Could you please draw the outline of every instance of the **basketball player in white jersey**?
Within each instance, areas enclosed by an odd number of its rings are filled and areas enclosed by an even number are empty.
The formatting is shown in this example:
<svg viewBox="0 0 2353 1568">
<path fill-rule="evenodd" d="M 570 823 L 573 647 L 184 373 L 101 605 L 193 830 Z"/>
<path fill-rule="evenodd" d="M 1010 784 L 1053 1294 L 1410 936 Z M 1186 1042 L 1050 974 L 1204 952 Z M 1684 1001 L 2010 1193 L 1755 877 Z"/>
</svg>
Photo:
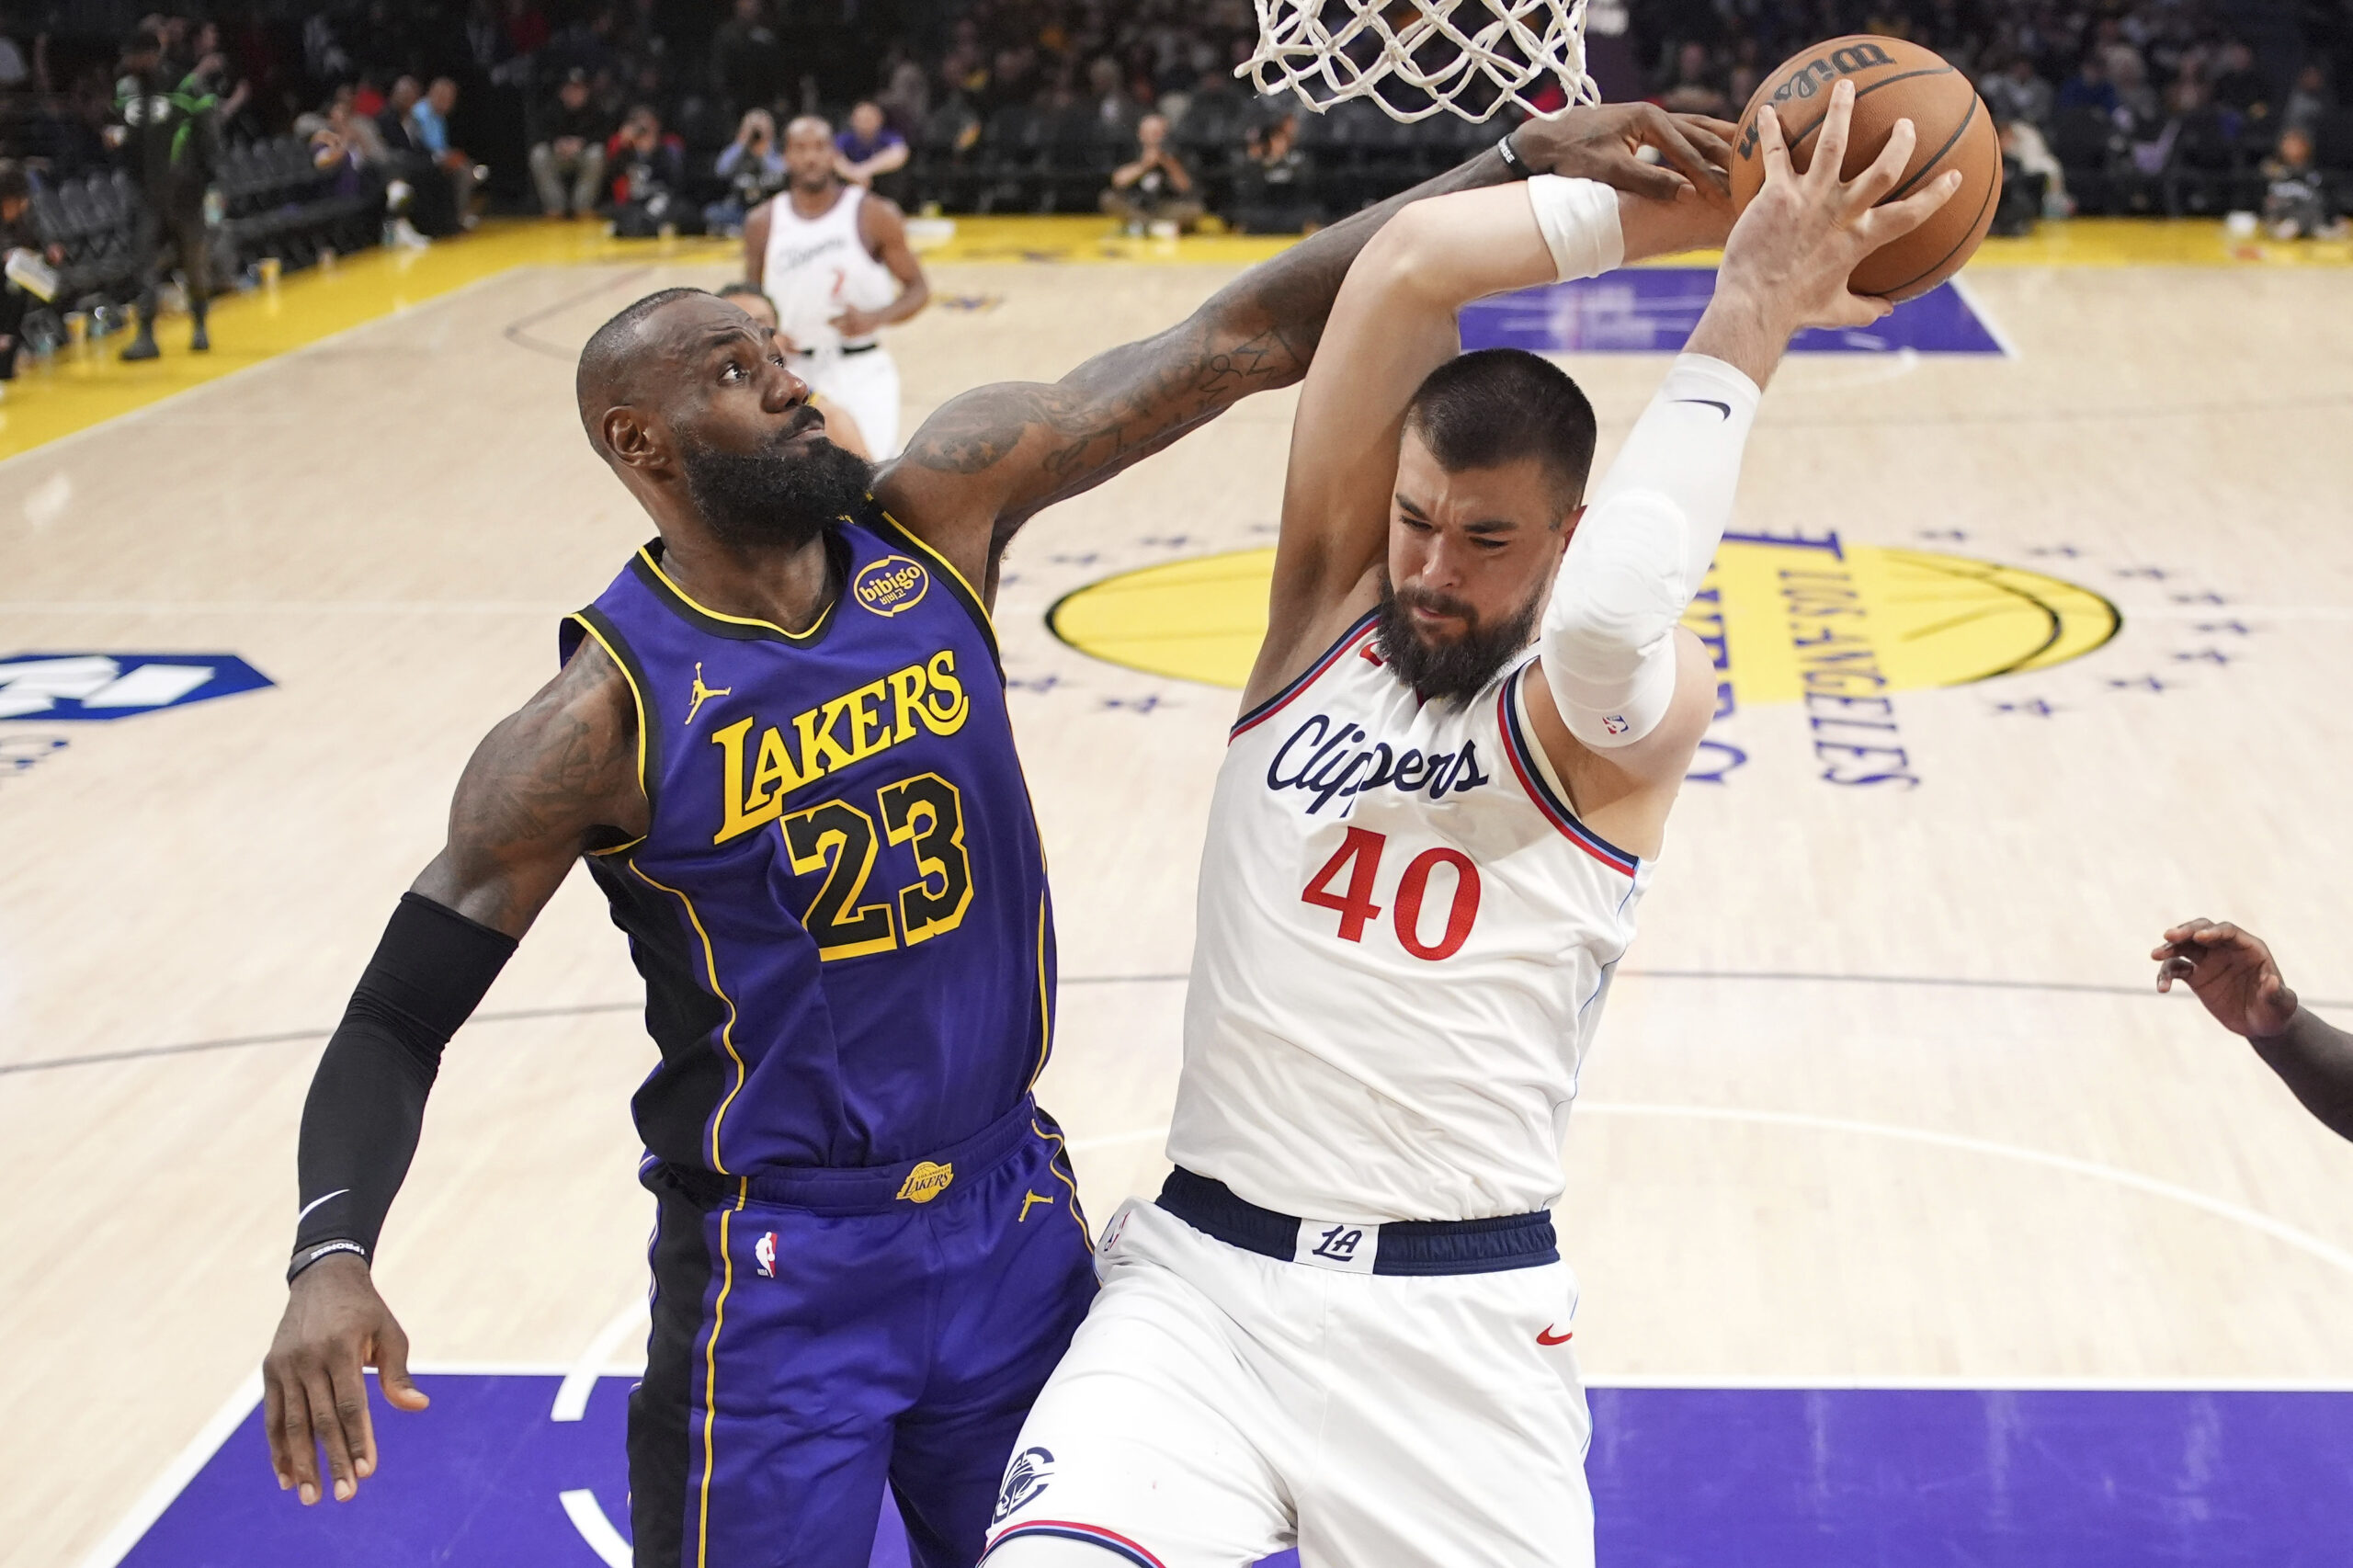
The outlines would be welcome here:
<svg viewBox="0 0 2353 1568">
<path fill-rule="evenodd" d="M 1721 197 L 1649 203 L 1554 176 L 1416 203 L 1366 248 L 1347 276 L 1297 414 L 1267 637 L 1212 799 L 1168 1183 L 1157 1202 L 1130 1201 L 1098 1246 L 1102 1293 L 1016 1442 L 984 1561 L 993 1567 L 1238 1568 L 1295 1542 L 1306 1568 L 1582 1567 L 1593 1562 L 1586 1405 L 1570 1346 L 1576 1293 L 1548 1216 L 1578 1072 L 1682 776 L 1715 704 L 1709 654 L 1679 622 L 1724 529 L 1758 392 L 1800 325 L 1869 323 L 1890 307 L 1846 290 L 1855 263 L 1942 203 L 1950 180 L 1881 209 L 1914 144 L 1908 122 L 1859 179 L 1840 183 L 1852 87 L 1839 84 L 1809 175 L 1794 176 L 1779 127 L 1767 120 L 1768 183 L 1730 233 L 1712 303 L 1587 506 L 1581 496 L 1596 434 L 1590 407 L 1563 371 L 1517 349 L 1458 356 L 1453 312 L 1471 300 L 1722 237 L 1730 211 Z"/>
<path fill-rule="evenodd" d="M 744 226 L 746 275 L 775 304 L 791 369 L 824 401 L 850 412 L 874 460 L 887 460 L 899 451 L 900 380 L 896 366 L 875 333 L 917 314 L 930 299 L 928 282 L 908 243 L 904 218 L 894 203 L 838 177 L 832 129 L 821 118 L 802 117 L 788 125 L 785 139 L 788 187 L 752 213 Z"/>
</svg>

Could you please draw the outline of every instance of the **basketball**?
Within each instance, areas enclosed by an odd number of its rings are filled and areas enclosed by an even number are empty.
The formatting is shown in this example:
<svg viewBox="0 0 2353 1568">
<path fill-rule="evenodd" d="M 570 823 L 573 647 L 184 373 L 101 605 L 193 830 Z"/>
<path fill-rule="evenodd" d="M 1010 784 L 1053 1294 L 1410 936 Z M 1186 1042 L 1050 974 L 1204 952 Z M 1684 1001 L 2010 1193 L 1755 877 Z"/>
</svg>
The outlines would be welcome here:
<svg viewBox="0 0 2353 1568">
<path fill-rule="evenodd" d="M 1989 112 L 1966 75 L 1927 48 L 1895 38 L 1853 35 L 1826 41 L 1790 57 L 1768 75 L 1742 111 L 1732 171 L 1733 200 L 1744 209 L 1766 178 L 1758 118 L 1763 105 L 1774 104 L 1796 168 L 1805 170 L 1828 106 L 1830 87 L 1841 77 L 1852 78 L 1856 90 L 1851 135 L 1841 174 L 1851 180 L 1881 153 L 1896 121 L 1908 117 L 1915 125 L 1916 147 L 1902 178 L 1882 200 L 1900 200 L 1949 168 L 1963 174 L 1961 187 L 1919 228 L 1872 253 L 1849 278 L 1852 291 L 1902 301 L 1930 291 L 1960 270 L 1985 236 L 2001 195 L 2002 164 L 1999 143 Z"/>
</svg>

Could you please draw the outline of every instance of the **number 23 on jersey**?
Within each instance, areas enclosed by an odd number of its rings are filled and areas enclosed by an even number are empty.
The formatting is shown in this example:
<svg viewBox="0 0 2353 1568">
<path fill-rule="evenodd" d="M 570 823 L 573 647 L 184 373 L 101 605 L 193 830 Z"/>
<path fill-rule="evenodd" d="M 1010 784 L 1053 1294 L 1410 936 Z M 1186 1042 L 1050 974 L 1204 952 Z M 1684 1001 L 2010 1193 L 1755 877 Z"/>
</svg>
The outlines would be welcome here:
<svg viewBox="0 0 2353 1568">
<path fill-rule="evenodd" d="M 1477 915 L 1481 896 L 1480 876 L 1474 861 L 1459 850 L 1439 846 L 1413 857 L 1387 895 L 1391 901 L 1386 910 L 1399 944 L 1412 956 L 1430 962 L 1455 955 L 1467 941 Z M 1337 913 L 1337 937 L 1344 941 L 1363 942 L 1367 929 L 1384 915 L 1384 907 L 1375 901 L 1381 888 L 1381 868 L 1390 844 L 1385 835 L 1351 825 L 1339 847 L 1309 881 L 1302 894 L 1302 903 Z M 1433 936 L 1430 927 L 1438 924 L 1433 913 L 1426 923 L 1426 904 L 1432 902 L 1432 880 L 1442 868 L 1451 871 L 1452 890 L 1441 927 Z"/>
</svg>

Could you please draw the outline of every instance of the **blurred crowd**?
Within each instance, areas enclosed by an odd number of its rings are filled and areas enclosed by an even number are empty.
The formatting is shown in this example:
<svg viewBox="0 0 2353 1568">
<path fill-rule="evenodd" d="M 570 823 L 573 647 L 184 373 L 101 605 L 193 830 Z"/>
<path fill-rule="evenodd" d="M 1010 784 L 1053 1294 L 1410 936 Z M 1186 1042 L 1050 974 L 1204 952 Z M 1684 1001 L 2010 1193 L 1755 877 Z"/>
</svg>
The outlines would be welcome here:
<svg viewBox="0 0 2353 1568">
<path fill-rule="evenodd" d="M 138 26 L 156 31 L 172 89 L 204 100 L 222 149 L 298 146 L 322 182 L 302 199 L 382 203 L 383 236 L 408 244 L 461 233 L 483 210 L 596 216 L 624 234 L 733 230 L 784 183 L 783 131 L 797 119 L 824 116 L 841 174 L 916 210 L 1104 212 L 1131 230 L 1167 232 L 1210 223 L 1290 232 L 1337 217 L 1475 151 L 1503 128 L 1439 118 L 1393 128 L 1363 105 L 1317 117 L 1235 79 L 1257 36 L 1252 0 L 210 0 L 148 16 L 118 0 L 0 0 L 0 148 L 35 195 L 119 167 L 111 142 L 125 35 Z M 2006 228 L 2067 212 L 2260 212 L 2278 234 L 2336 233 L 2353 175 L 2353 124 L 2340 86 L 2353 64 L 2353 5 L 2330 0 L 1590 0 L 1588 56 L 1602 95 L 1733 117 L 1776 62 L 1810 41 L 1853 31 L 1906 36 L 1939 51 L 1976 79 L 2000 126 L 2014 185 Z"/>
<path fill-rule="evenodd" d="M 2353 63 L 2353 8 L 2329 0 L 1822 0 L 1818 5 L 1722 4 L 1711 0 L 1647 0 L 1632 13 L 1651 91 L 1668 107 L 1731 116 L 1779 61 L 1821 38 L 1859 31 L 1907 38 L 1934 49 L 1975 79 L 2000 131 L 2014 180 L 2044 213 L 2202 213 L 2257 210 L 2278 236 L 2341 232 L 2341 210 L 2353 173 L 2353 120 L 2340 85 Z"/>
</svg>

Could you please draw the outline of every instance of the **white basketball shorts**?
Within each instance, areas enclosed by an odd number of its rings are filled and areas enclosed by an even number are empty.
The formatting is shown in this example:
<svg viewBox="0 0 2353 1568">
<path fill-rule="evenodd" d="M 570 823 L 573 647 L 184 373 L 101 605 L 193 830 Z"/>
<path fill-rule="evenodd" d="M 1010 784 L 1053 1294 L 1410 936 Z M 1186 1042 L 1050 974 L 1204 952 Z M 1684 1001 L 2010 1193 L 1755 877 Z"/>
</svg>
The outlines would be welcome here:
<svg viewBox="0 0 2353 1568">
<path fill-rule="evenodd" d="M 831 348 L 810 356 L 792 356 L 789 360 L 793 369 L 816 392 L 822 405 L 828 402 L 846 409 L 861 428 L 871 459 L 878 463 L 898 453 L 901 419 L 901 384 L 899 372 L 887 348 L 878 347 L 852 354 Z"/>
<path fill-rule="evenodd" d="M 1241 1568 L 1294 1544 L 1306 1568 L 1592 1568 L 1594 1522 L 1583 1469 L 1591 1420 L 1569 1342 L 1577 1290 L 1564 1263 L 1478 1274 L 1415 1277 L 1343 1272 L 1268 1257 L 1215 1240 L 1148 1200 L 1130 1200 L 1108 1225 L 1097 1256 L 1102 1291 L 1026 1423 L 1006 1472 L 983 1562 L 991 1568 L 1091 1568 L 1120 1562 L 1154 1568 Z"/>
</svg>

